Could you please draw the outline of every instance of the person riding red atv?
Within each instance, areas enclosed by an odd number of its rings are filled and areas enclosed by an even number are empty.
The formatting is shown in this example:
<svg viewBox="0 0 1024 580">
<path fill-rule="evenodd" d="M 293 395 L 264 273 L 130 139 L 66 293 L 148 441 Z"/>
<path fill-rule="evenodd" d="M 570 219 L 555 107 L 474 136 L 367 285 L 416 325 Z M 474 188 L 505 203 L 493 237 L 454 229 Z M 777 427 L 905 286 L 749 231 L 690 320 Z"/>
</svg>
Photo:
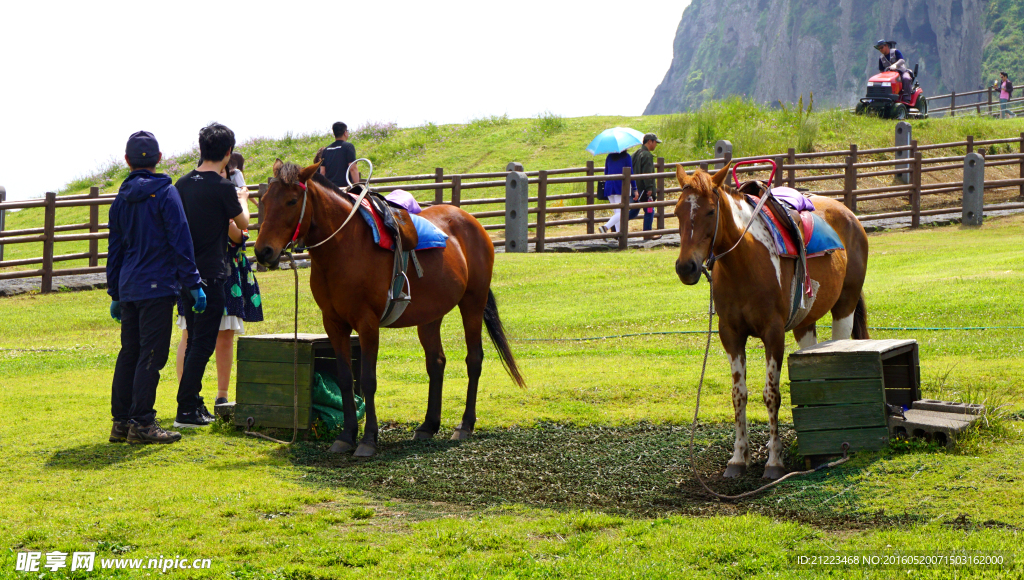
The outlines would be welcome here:
<svg viewBox="0 0 1024 580">
<path fill-rule="evenodd" d="M 871 77 L 868 81 L 866 97 L 861 99 L 855 110 L 856 114 L 871 112 L 881 117 L 902 120 L 908 118 L 927 118 L 927 101 L 917 81 L 918 65 L 914 67 L 913 74 L 907 67 L 902 54 L 895 48 L 896 42 L 881 40 L 874 47 L 882 53 L 879 62 L 879 73 Z"/>
</svg>

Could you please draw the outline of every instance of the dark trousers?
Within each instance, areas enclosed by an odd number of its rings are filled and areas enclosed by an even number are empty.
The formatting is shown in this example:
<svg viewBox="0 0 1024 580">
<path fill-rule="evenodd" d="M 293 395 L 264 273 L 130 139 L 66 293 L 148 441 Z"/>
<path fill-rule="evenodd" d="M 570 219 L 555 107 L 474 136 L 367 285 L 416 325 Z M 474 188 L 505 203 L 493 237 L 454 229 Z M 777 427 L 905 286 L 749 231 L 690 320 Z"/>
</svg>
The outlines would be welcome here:
<svg viewBox="0 0 1024 580">
<path fill-rule="evenodd" d="M 195 303 L 188 289 L 182 289 L 182 300 L 185 308 L 182 313 L 186 321 L 188 335 L 181 379 L 177 396 L 178 414 L 192 413 L 205 403 L 200 394 L 204 372 L 211 356 L 214 352 L 222 318 L 225 308 L 224 279 L 209 280 L 204 288 L 207 298 L 207 305 L 204 313 L 196 313 L 191 310 Z"/>
<path fill-rule="evenodd" d="M 644 213 L 643 226 L 643 230 L 648 231 L 652 229 L 654 216 L 654 208 L 643 208 Z M 637 200 L 637 203 L 643 203 L 655 201 L 653 193 L 641 192 Z M 631 209 L 628 216 L 630 220 L 634 219 L 639 215 L 641 208 Z"/>
<path fill-rule="evenodd" d="M 154 421 L 156 413 L 154 407 L 157 387 L 161 370 L 167 362 L 173 323 L 172 317 L 175 304 L 175 296 L 121 303 L 121 347 L 116 363 L 112 385 L 112 415 L 114 421 L 125 422 L 132 420 L 142 426 L 150 426 Z"/>
</svg>

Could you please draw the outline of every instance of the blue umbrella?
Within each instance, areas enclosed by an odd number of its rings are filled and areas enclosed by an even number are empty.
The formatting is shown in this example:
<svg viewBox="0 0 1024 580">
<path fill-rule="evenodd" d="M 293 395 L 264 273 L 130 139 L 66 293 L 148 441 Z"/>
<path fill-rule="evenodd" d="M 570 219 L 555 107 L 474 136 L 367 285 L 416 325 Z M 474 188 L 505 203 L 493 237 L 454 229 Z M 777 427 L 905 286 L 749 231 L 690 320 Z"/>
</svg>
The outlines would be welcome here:
<svg viewBox="0 0 1024 580">
<path fill-rule="evenodd" d="M 642 144 L 644 134 L 631 128 L 621 127 L 615 127 L 604 131 L 592 140 L 585 150 L 594 155 L 617 153 L 626 149 L 629 147 Z"/>
</svg>

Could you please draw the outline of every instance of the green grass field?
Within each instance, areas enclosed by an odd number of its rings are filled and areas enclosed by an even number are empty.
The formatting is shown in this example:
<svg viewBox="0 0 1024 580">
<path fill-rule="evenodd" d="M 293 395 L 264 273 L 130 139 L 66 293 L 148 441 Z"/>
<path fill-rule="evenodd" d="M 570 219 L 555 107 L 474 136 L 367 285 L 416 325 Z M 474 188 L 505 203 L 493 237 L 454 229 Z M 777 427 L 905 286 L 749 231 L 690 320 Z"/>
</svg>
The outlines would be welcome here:
<svg viewBox="0 0 1024 580">
<path fill-rule="evenodd" d="M 899 570 L 873 568 L 799 569 L 789 564 L 796 552 L 1002 550 L 1020 559 L 1024 496 L 1019 464 L 1024 447 L 1024 333 L 1019 329 L 924 331 L 874 330 L 874 338 L 918 338 L 925 396 L 984 403 L 993 410 L 988 423 L 953 453 L 916 442 L 858 456 L 839 468 L 788 481 L 756 499 L 733 505 L 709 501 L 695 486 L 686 449 L 704 340 L 694 333 L 583 341 L 558 340 L 632 333 L 695 331 L 706 325 L 707 286 L 685 287 L 673 276 L 673 250 L 614 253 L 498 255 L 493 287 L 528 387 L 520 390 L 506 377 L 489 345 L 480 386 L 478 435 L 463 444 L 444 440 L 461 416 L 466 376 L 460 321 L 450 316 L 443 328 L 448 360 L 442 431 L 437 442 L 411 444 L 411 429 L 425 411 L 427 377 L 414 329 L 384 331 L 379 366 L 379 413 L 385 424 L 381 454 L 370 462 L 328 455 L 326 443 L 304 442 L 291 449 L 244 436 L 226 425 L 186 434 L 179 444 L 138 448 L 109 444 L 109 386 L 118 346 L 118 326 L 107 315 L 108 298 L 102 291 L 32 295 L 0 300 L 0 570 L 0 577 L 28 578 L 14 571 L 15 551 L 97 551 L 99 558 L 212 558 L 210 570 L 167 572 L 175 576 L 205 578 L 745 578 L 1020 578 L 1024 567 Z M 945 227 L 873 235 L 866 295 L 872 327 L 1022 326 L 1024 271 L 1024 217 L 989 220 L 980 230 Z M 728 365 L 714 339 L 698 437 L 698 467 L 718 490 L 733 492 L 756 487 L 764 452 L 755 452 L 753 475 L 732 483 L 713 479 L 728 459 L 731 437 Z M 250 335 L 291 331 L 292 273 L 260 274 L 267 322 L 248 325 Z M 750 343 L 752 445 L 764 446 L 766 414 L 758 393 L 765 374 L 757 343 Z M 300 270 L 300 332 L 323 332 L 318 312 L 307 290 L 308 270 Z M 168 366 L 158 392 L 157 414 L 166 426 L 173 421 L 175 384 Z M 121 571 L 91 577 L 141 577 L 150 571 Z M 68 577 L 66 570 L 39 577 Z M 785 404 L 781 421 L 792 422 Z"/>
</svg>

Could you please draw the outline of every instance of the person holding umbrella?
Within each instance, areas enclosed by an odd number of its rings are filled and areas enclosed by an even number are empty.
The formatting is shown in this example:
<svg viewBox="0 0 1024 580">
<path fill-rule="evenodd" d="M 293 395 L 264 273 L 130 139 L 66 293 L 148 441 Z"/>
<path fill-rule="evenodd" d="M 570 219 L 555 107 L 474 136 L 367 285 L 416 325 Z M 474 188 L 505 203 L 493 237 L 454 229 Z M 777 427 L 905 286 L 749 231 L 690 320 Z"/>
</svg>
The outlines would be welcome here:
<svg viewBox="0 0 1024 580">
<path fill-rule="evenodd" d="M 632 167 L 632 159 L 627 152 L 628 148 L 642 143 L 643 134 L 631 128 L 618 127 L 602 131 L 587 147 L 587 151 L 594 155 L 607 154 L 604 171 L 606 176 L 621 175 L 626 167 Z M 610 205 L 619 205 L 622 201 L 622 184 L 621 180 L 609 180 L 604 182 L 604 191 Z M 601 233 L 605 233 L 617 231 L 621 218 L 620 209 L 616 208 L 611 218 L 603 225 L 599 229 Z M 637 184 L 631 181 L 631 188 L 634 192 Z"/>
</svg>

